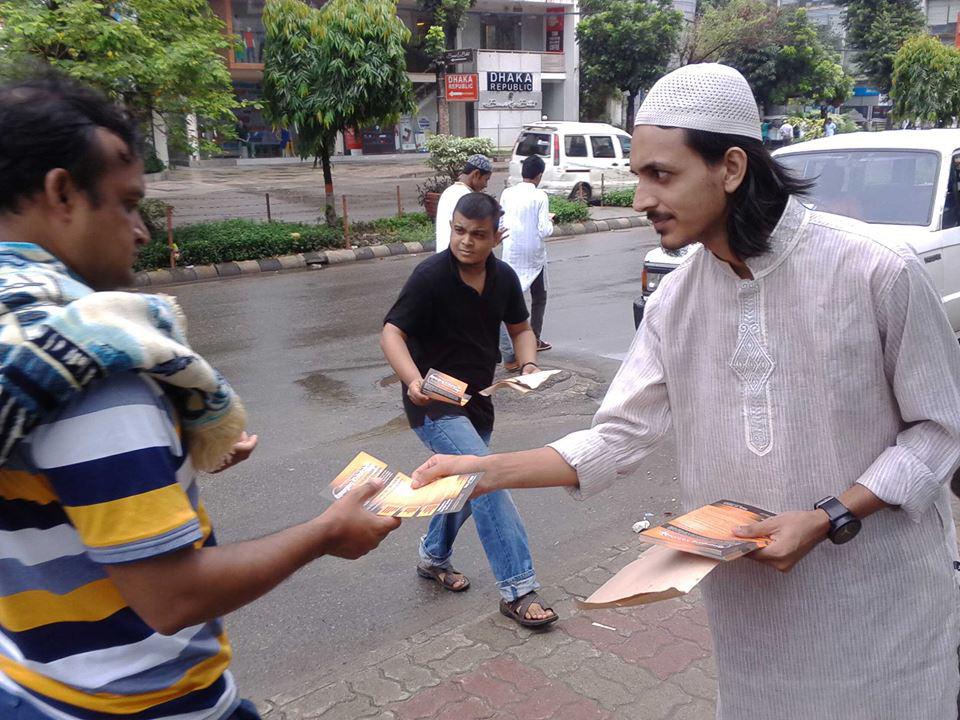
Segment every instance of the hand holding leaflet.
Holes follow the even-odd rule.
[[[386,463],[366,453],[360,452],[334,480],[330,486],[333,496],[338,499],[355,487],[373,481],[383,485],[382,489],[364,504],[365,509],[377,515],[403,518],[410,517],[423,517],[459,511],[469,498],[482,473],[463,474],[445,477],[427,486],[416,489],[411,488],[412,480],[408,475],[389,469]]]

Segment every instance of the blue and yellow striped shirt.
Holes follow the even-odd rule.
[[[190,546],[210,546],[216,544],[177,425],[175,413],[157,383],[132,372],[94,384],[79,399],[36,428],[0,472],[0,686],[30,702],[52,718],[75,720],[113,716],[134,719],[218,720],[232,712],[237,703],[235,686],[228,671],[231,647],[218,621],[194,626],[169,636],[156,633],[125,602],[102,566],[146,559]]]

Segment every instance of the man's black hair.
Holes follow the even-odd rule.
[[[735,146],[741,148],[747,156],[747,168],[743,181],[730,198],[727,225],[729,244],[736,257],[743,260],[768,252],[771,248],[770,237],[778,222],[791,195],[806,195],[814,185],[816,181],[797,178],[771,155],[761,142],[750,137],[697,130],[685,129],[686,143],[710,165],[722,162],[727,151]]]
[[[545,169],[545,164],[542,158],[537,155],[531,155],[522,162],[521,170],[522,178],[526,180],[529,179],[534,179],[543,173]]]
[[[119,136],[128,145],[131,161],[136,155],[136,125],[125,113],[98,92],[57,74],[47,73],[37,78],[0,85],[0,212],[17,212],[20,201],[31,197],[43,189],[46,173],[57,168],[67,169],[77,187],[86,192],[92,203],[99,203],[97,191],[100,178],[110,165],[109,159],[105,158],[96,131],[101,127]]]
[[[458,202],[454,210],[454,214],[458,213],[466,219],[475,220],[489,219],[495,231],[498,227],[502,211],[498,202],[491,196],[485,193],[477,192],[472,192],[463,196]]]
[[[482,169],[469,162],[467,162],[464,167],[462,174],[464,175],[468,175],[476,171],[480,171],[482,175],[491,175],[492,171],[490,170]]]

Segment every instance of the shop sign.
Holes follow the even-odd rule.
[[[542,92],[521,93],[505,92],[481,92],[479,100],[479,110],[511,111],[516,110],[523,111],[542,110]]]
[[[448,101],[465,102],[476,102],[478,98],[479,83],[477,74],[466,74],[454,73],[446,75],[446,98]]]
[[[533,76],[533,72],[513,72],[491,71],[487,73],[487,91],[494,92],[533,92],[534,87]]]
[[[548,7],[546,10],[546,52],[561,53],[563,51],[564,15],[565,7]]]
[[[475,49],[464,48],[462,49],[448,50],[443,53],[443,59],[446,64],[451,64],[470,63],[475,61]]]

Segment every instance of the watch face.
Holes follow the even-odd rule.
[[[830,539],[835,544],[843,544],[853,539],[857,534],[861,527],[860,519],[852,518],[835,529],[830,534]]]

